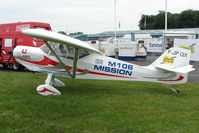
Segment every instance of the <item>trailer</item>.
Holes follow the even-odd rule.
[[[16,22],[18,23],[14,23],[0,24],[0,64],[2,64],[3,68],[8,68],[6,67],[10,66],[15,70],[21,70],[23,67],[15,61],[11,54],[13,52],[9,52],[12,51],[16,46],[21,45],[26,46],[39,47],[45,43],[41,40],[35,39],[22,34],[22,31],[26,29],[38,29],[51,30],[50,24],[46,23],[38,22]],[[24,52],[26,52],[25,50]]]

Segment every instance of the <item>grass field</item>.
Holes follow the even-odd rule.
[[[153,83],[137,82],[115,81],[83,80],[74,80],[58,77],[60,79],[66,84],[66,87],[59,88],[59,91],[63,94],[60,96],[50,96],[46,97],[38,95],[36,92],[36,87],[44,82],[46,75],[41,74],[37,74],[17,72],[0,72],[0,132],[3,133],[80,133],[126,133],[137,132],[135,133],[150,132],[156,133],[161,132],[176,133],[180,132],[189,133],[195,133],[199,131],[199,83],[189,83],[182,85],[175,85],[174,87],[182,90],[182,94],[177,94],[159,84]]]

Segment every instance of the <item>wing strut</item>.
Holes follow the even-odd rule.
[[[65,65],[61,60],[59,57],[51,47],[48,43],[47,41],[43,40],[47,46],[55,56],[58,60],[62,66],[64,68],[71,78],[75,77],[70,73],[70,72],[65,66]],[[75,51],[75,53],[76,53],[76,52]],[[77,52],[77,54],[78,54],[78,53]],[[76,62],[77,62],[77,61],[76,60]],[[75,64],[76,64],[76,63],[75,62]],[[74,72],[73,71],[73,73],[74,73]]]
[[[76,48],[75,49],[75,55],[73,65],[73,78],[77,77],[76,76],[77,65],[78,57],[78,50],[80,49]]]

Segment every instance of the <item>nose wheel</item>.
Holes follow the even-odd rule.
[[[38,94],[45,96],[52,95],[61,95],[61,94],[58,90],[53,87],[49,85],[41,85],[37,87],[37,90]]]
[[[23,69],[23,66],[19,65],[21,64],[16,63],[14,64],[12,65],[14,66],[12,66],[15,71],[19,71]]]
[[[44,96],[53,95],[61,95],[61,91],[60,93],[55,87],[54,89],[54,85],[56,87],[61,87],[65,86],[65,84],[59,80],[53,77],[55,77],[55,76],[51,74],[48,74],[46,81],[45,79],[45,84],[43,85],[38,86],[36,90],[37,90],[37,93]]]

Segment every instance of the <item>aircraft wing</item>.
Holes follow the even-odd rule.
[[[75,39],[65,35],[59,34],[60,33],[45,30],[37,29],[28,29],[23,31],[22,30],[23,34],[24,34],[31,37],[40,39],[42,40],[55,42],[60,43],[64,45],[71,46],[77,48],[83,49],[91,52],[95,52],[101,54],[103,54],[100,51],[94,48],[88,44],[79,40]]]
[[[65,35],[60,34],[55,32],[45,30],[37,29],[30,29],[22,31],[23,33],[24,34],[31,37],[43,40],[47,46],[55,56],[58,60],[61,65],[66,72],[71,78],[75,78],[76,76],[77,65],[78,57],[78,49],[81,49],[100,54],[102,54],[102,53],[88,44],[79,40],[69,37]],[[73,73],[71,73],[65,65],[60,58],[52,48],[48,42],[49,41],[56,42],[65,45],[70,46],[75,48],[75,55],[73,61]]]

